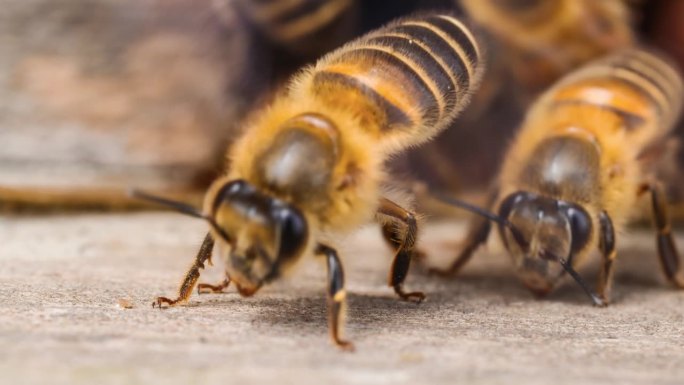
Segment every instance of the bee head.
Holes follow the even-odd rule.
[[[591,236],[592,226],[591,217],[583,208],[575,204],[526,192],[517,192],[506,197],[500,205],[499,216],[512,225],[499,227],[505,245],[513,259],[516,271],[523,283],[535,294],[542,296],[550,292],[560,278],[572,264],[573,257],[586,246]]]
[[[308,225],[305,216],[299,209],[284,201],[262,193],[244,180],[227,181],[218,180],[205,199],[205,209],[213,220],[212,230],[221,254],[224,258],[229,275],[244,295],[252,294],[263,285],[279,277],[285,268],[297,260],[305,252],[309,237]]]

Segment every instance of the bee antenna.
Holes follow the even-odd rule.
[[[568,263],[566,259],[560,257],[556,257],[551,259],[553,259],[558,261],[563,268],[579,285],[586,293],[591,299],[595,306],[604,306],[605,302],[592,290],[572,266]]]
[[[513,236],[520,245],[526,245],[527,243],[521,233],[510,221],[482,208],[458,199],[439,193],[432,192],[431,195],[440,202],[463,209],[470,212],[481,216],[508,228],[511,232]]]
[[[204,214],[194,207],[183,202],[171,200],[169,199],[157,196],[135,189],[130,189],[128,195],[132,197],[161,205],[172,209],[183,214],[202,219],[208,219]]]
[[[226,240],[231,243],[231,239],[228,235],[216,222],[213,217],[210,216],[203,213],[196,208],[186,203],[173,200],[157,196],[135,189],[130,189],[128,195],[135,198],[155,203],[172,209],[183,214],[193,217],[202,219],[208,222],[216,232]]]

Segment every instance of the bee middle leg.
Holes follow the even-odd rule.
[[[395,223],[381,223],[381,231],[383,238],[390,247],[391,249],[395,251],[401,247],[401,240],[396,238],[399,232],[396,227]],[[413,256],[412,258],[421,264],[425,264],[427,261],[427,254],[423,251],[417,248],[413,250]]]
[[[210,262],[214,245],[214,240],[211,233],[207,233],[195,259],[195,261],[186,274],[186,275],[180,286],[178,295],[174,300],[166,297],[157,297],[152,306],[161,308],[163,303],[171,306],[185,302],[188,300],[196,283],[200,276],[199,270],[204,268],[204,262]]]
[[[379,214],[385,215],[400,221],[406,226],[405,232],[401,233],[401,229],[391,224],[383,224],[383,234],[389,237],[388,242],[395,248],[396,252],[392,265],[389,280],[389,285],[394,288],[396,294],[404,300],[409,300],[420,302],[425,299],[425,294],[421,292],[405,292],[403,288],[403,284],[409,270],[411,259],[414,255],[414,249],[417,232],[417,222],[414,214],[386,198],[382,198],[380,202],[380,206],[378,210]]]
[[[664,189],[658,182],[653,182],[643,185],[640,192],[650,191],[651,197],[651,201],[654,221],[657,232],[656,238],[657,242],[658,252],[663,270],[668,280],[678,288],[684,289],[684,274],[682,271],[679,255],[671,231],[671,224]]]
[[[315,254],[326,256],[327,267],[328,293],[327,291],[328,313],[329,329],[332,340],[339,347],[345,350],[353,350],[354,346],[351,342],[343,340],[341,337],[344,321],[344,313],[346,305],[346,292],[344,286],[344,271],[340,260],[335,249],[323,244],[319,244],[316,249]]]
[[[457,257],[451,264],[450,266],[444,269],[434,268],[430,269],[430,273],[445,276],[449,276],[457,274],[461,269],[472,257],[474,253],[480,246],[486,242],[491,230],[491,224],[488,219],[477,216],[473,218],[471,223],[468,225],[469,229],[464,242],[464,245]]]
[[[224,290],[230,286],[231,280],[227,271],[225,277],[223,281],[217,284],[198,283],[197,290],[198,294],[213,293],[223,293]]]

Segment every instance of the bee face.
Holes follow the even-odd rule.
[[[239,180],[223,184],[215,194],[210,194],[208,199],[216,225],[215,236],[218,240],[219,250],[226,263],[226,268],[231,278],[244,293],[253,294],[263,285],[278,277],[284,269],[304,253],[308,240],[308,223],[300,210],[284,201],[261,193],[245,181]]]
[[[558,259],[562,259],[571,264],[574,255],[585,247],[591,236],[591,220],[587,212],[577,205],[563,201],[540,196],[526,192],[519,192],[511,195],[503,201],[500,210],[500,215],[508,220],[516,231],[502,227],[500,230],[506,246],[513,259],[516,272],[524,284],[537,295],[544,295],[550,292],[565,271]]]

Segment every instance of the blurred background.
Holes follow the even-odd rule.
[[[240,132],[241,120],[264,105],[295,71],[349,40],[402,15],[435,9],[468,14],[487,42],[489,69],[484,83],[471,105],[452,127],[428,145],[404,153],[389,164],[401,187],[411,188],[412,181],[425,182],[432,188],[481,200],[524,113],[536,96],[562,75],[591,59],[628,45],[647,44],[663,50],[684,69],[684,0],[370,0],[22,0],[5,0],[0,11],[0,208],[5,210],[124,209],[138,206],[125,195],[130,186],[198,201],[208,183],[225,169],[224,151]],[[672,202],[684,201],[684,184],[679,165],[684,164],[684,153],[674,153],[657,171],[670,184]],[[429,212],[432,206],[419,198],[419,207]],[[684,125],[679,123],[675,137],[684,135]]]

